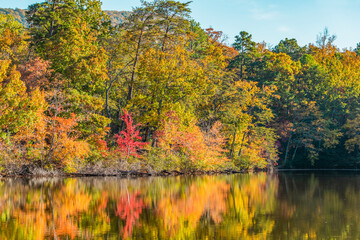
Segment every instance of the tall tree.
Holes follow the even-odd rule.
[[[244,31],[241,31],[239,35],[235,36],[235,42],[233,46],[238,52],[239,50],[239,55],[235,58],[233,60],[230,64],[230,67],[239,69],[239,73],[238,74],[240,79],[245,79],[247,78],[246,71],[247,66],[248,66],[253,58],[253,56],[256,52],[256,43],[252,41],[252,35]]]
[[[274,51],[274,52],[279,53],[285,53],[289,55],[294,61],[298,61],[301,57],[306,51],[306,47],[300,47],[297,42],[297,40],[293,38],[291,39],[285,38],[285,39],[280,41],[279,44],[275,46]]]
[[[26,13],[30,28],[31,42],[34,47],[36,52],[44,59],[50,61],[55,72],[60,74],[66,79],[68,87],[72,87],[82,91],[101,93],[102,89],[103,79],[106,78],[106,56],[104,50],[99,46],[98,42],[100,37],[107,33],[109,23],[107,15],[101,9],[101,2],[97,0],[48,0],[43,3],[31,5]]]

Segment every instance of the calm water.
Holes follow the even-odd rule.
[[[360,175],[352,173],[297,173],[268,175],[264,173],[244,175],[156,178],[138,179],[98,178],[65,179],[9,179],[0,181],[0,239],[180,239],[360,239]]]

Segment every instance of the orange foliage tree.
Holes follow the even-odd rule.
[[[165,151],[165,154],[178,155],[182,160],[182,167],[186,171],[190,168],[198,167],[203,168],[214,168],[218,164],[222,163],[224,159],[222,156],[222,147],[224,143],[224,139],[219,131],[220,123],[216,123],[212,129],[208,132],[205,138],[204,134],[196,124],[194,120],[192,120],[186,124],[183,120],[179,118],[175,112],[171,111],[166,114],[161,127],[155,133],[158,146]]]

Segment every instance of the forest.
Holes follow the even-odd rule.
[[[142,5],[124,16],[124,20],[118,24],[112,23],[109,15],[102,11],[100,0],[49,0],[29,6],[25,13],[27,25],[20,24],[11,14],[0,14],[0,172],[5,173],[17,173],[27,165],[41,170],[71,173],[91,171],[104,172],[123,170],[145,170],[151,172],[170,170],[185,172],[231,169],[252,170],[279,168],[357,168],[360,164],[360,44],[354,49],[339,50],[334,44],[335,37],[326,29],[318,35],[316,43],[299,46],[296,39],[283,39],[274,47],[254,42],[251,34],[240,30],[231,46],[221,31],[212,28],[204,29],[190,16],[192,4],[169,0],[142,1]]]

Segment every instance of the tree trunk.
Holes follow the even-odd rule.
[[[239,158],[241,155],[241,154],[244,142],[247,132],[245,131],[243,135],[243,136],[240,148],[238,154]]]
[[[292,132],[291,132],[289,137],[286,149],[284,161],[281,167],[283,167],[287,165],[287,157],[288,159],[289,148],[291,141],[292,136]]]
[[[291,161],[289,163],[291,169],[292,167],[292,163],[295,158],[299,144],[297,144],[292,157]]]
[[[150,129],[150,128],[148,123],[145,129],[145,131],[144,142],[147,142],[149,137]]]
[[[232,159],[234,151],[236,137],[237,129],[237,127],[235,127],[235,130],[233,136],[233,140],[230,151],[230,159]]]
[[[132,99],[133,89],[135,74],[137,64],[140,52],[140,49],[143,35],[144,29],[143,27],[141,30],[141,32],[138,41],[137,45],[136,52],[133,65],[131,77],[130,82],[128,88],[128,92],[127,99],[128,101]]]
[[[105,103],[105,107],[108,119],[109,118],[111,118],[110,114],[109,105],[109,99],[110,85],[106,90],[106,96]]]
[[[110,114],[109,105],[109,94],[113,84],[119,77],[123,72],[131,63],[131,61],[130,61],[115,75],[117,76],[113,77],[114,78],[109,77],[110,82],[108,87],[106,82],[106,98],[105,107],[108,118],[111,118]],[[120,115],[119,116],[120,118]]]
[[[51,38],[53,36],[54,18],[52,18],[51,23],[51,25],[49,31],[49,38]],[[52,12],[56,11],[55,10],[55,1],[53,1],[52,8]]]

